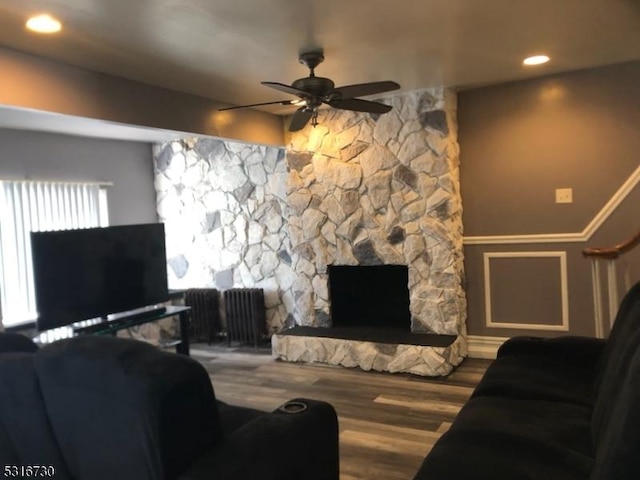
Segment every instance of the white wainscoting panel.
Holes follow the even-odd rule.
[[[567,267],[566,251],[534,251],[532,252],[487,252],[483,253],[484,265],[485,312],[486,327],[496,328],[519,329],[535,330],[558,331],[569,331],[569,313]],[[557,258],[560,263],[561,313],[561,324],[542,324],[494,322],[492,318],[491,293],[491,260],[496,258]]]

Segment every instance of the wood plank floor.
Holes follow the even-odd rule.
[[[291,398],[304,397],[326,401],[332,404],[338,413],[340,429],[340,446],[341,480],[412,480],[423,459],[440,435],[446,431],[480,379],[489,362],[485,360],[468,359],[446,378],[431,379],[405,374],[389,374],[315,364],[295,364],[273,360],[266,350],[257,353],[247,350],[194,344],[190,355],[205,366],[210,374],[217,398],[230,404],[270,411]]]

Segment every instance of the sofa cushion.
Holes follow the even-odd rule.
[[[593,368],[566,362],[555,357],[533,354],[514,354],[499,357],[488,367],[481,381],[473,392],[473,397],[486,396],[504,396],[513,398],[532,399],[565,402],[573,404],[593,406],[595,372]]]
[[[534,442],[552,445],[558,448],[570,450],[592,457],[592,446],[590,436],[591,407],[558,402],[518,399],[503,397],[478,397],[472,399],[463,407],[452,426],[451,431],[475,429],[502,435],[511,435],[515,437],[525,437]]]
[[[57,479],[70,479],[69,473],[53,433],[45,408],[37,377],[35,373],[33,354],[27,353],[0,354],[0,433],[0,460],[2,465],[12,464],[21,465],[39,465],[54,466]]]
[[[438,441],[425,459],[414,480],[449,480],[453,479],[476,480],[586,480],[589,476],[593,462],[591,458],[575,451],[523,435],[515,435],[510,432],[487,430],[483,428],[457,428],[446,432]]]
[[[34,356],[47,410],[67,464],[75,478],[98,480],[155,480],[174,478],[205,451],[222,440],[222,433],[210,380],[204,368],[194,360],[184,356],[160,351],[153,346],[139,341],[110,337],[82,337],[56,342],[43,348]]]
[[[440,438],[424,461],[416,480],[435,480],[457,478],[468,480],[558,479],[587,479],[593,462],[590,434],[590,407],[567,403],[488,396],[472,398],[462,409],[449,430]]]

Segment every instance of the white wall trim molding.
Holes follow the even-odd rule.
[[[463,237],[463,243],[466,245],[489,245],[512,244],[529,244],[552,243],[569,243],[584,242],[588,240],[582,233],[567,233],[565,234],[537,234],[515,235],[476,236]]]
[[[640,182],[640,165],[627,179],[603,207],[594,217],[582,232],[570,233],[535,234],[507,235],[467,236],[463,237],[463,243],[466,245],[511,244],[550,243],[588,242],[594,234]]]
[[[610,199],[584,230],[581,234],[585,237],[585,241],[588,241],[591,237],[634,189],[640,182],[640,165],[636,169]]]
[[[569,324],[568,278],[567,259],[567,255],[565,251],[535,251],[533,252],[487,252],[483,253],[484,273],[485,307],[485,323],[487,327],[494,328],[519,329],[533,330],[556,331],[569,332]],[[560,263],[560,270],[562,313],[561,311],[562,324],[532,324],[497,322],[493,322],[492,317],[491,294],[491,281],[490,266],[492,258],[558,258]]]
[[[478,336],[470,335],[467,337],[468,345],[468,357],[472,358],[489,359],[495,359],[499,348],[509,337]]]

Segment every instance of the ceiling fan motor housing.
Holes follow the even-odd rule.
[[[328,78],[311,76],[299,79],[294,81],[292,85],[293,88],[306,92],[311,96],[325,97],[331,93],[334,90],[335,86],[334,82]]]

